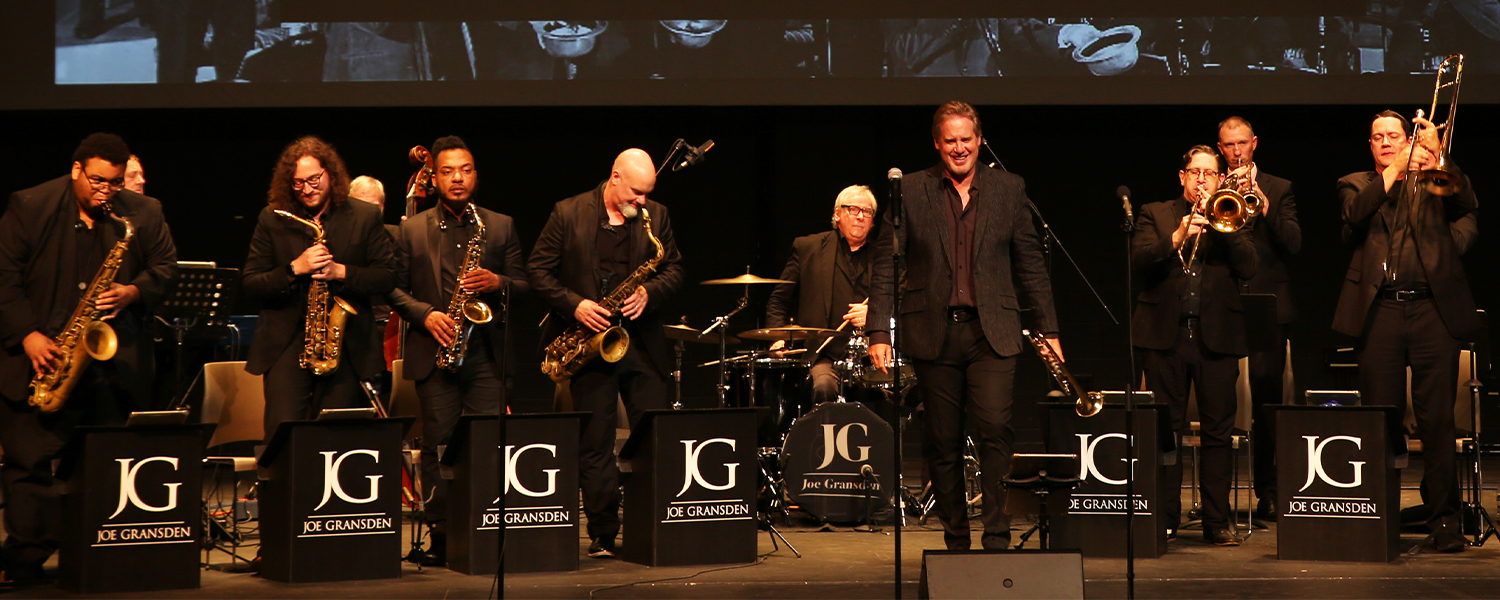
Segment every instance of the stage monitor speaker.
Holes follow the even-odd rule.
[[[971,551],[925,550],[923,556],[918,597],[924,599],[1084,599],[1083,558],[1079,551],[1057,551],[991,550]]]

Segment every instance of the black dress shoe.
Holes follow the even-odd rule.
[[[1235,536],[1233,532],[1226,528],[1211,528],[1204,531],[1204,539],[1209,543],[1219,546],[1240,546],[1240,540]]]
[[[616,557],[616,549],[613,539],[607,540],[601,538],[597,538],[592,541],[587,554],[590,558],[607,559]]]
[[[431,541],[427,549],[421,558],[419,564],[424,567],[446,567],[446,534],[434,533],[431,536]]]
[[[1177,539],[1178,535],[1178,528],[1167,528],[1166,533],[1166,538],[1168,541]]]
[[[1445,553],[1456,553],[1465,551],[1468,546],[1468,540],[1458,533],[1457,527],[1443,527],[1435,531],[1432,536],[1431,546],[1436,552]]]
[[[1277,522],[1278,515],[1273,497],[1261,497],[1257,503],[1257,507],[1254,514],[1254,518],[1262,521]]]

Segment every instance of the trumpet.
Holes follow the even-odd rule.
[[[1248,176],[1242,179],[1234,172],[1225,177],[1220,186],[1209,199],[1203,213],[1210,222],[1212,228],[1222,233],[1232,233],[1241,229],[1248,223],[1249,219],[1259,215],[1264,209],[1264,202],[1260,196],[1254,192]],[[1185,273],[1190,273],[1201,243],[1202,231],[1195,236],[1191,254],[1185,259],[1179,247],[1178,252]],[[1200,210],[1195,203],[1193,214],[1200,214]],[[1200,196],[1204,189],[1200,186],[1198,189]]]
[[[1445,122],[1437,127],[1438,131],[1443,131],[1439,150],[1434,157],[1434,163],[1421,170],[1418,180],[1430,194],[1441,196],[1452,195],[1462,190],[1462,181],[1456,169],[1449,160],[1450,155],[1464,59],[1462,54],[1449,55],[1439,66],[1431,103],[1427,118],[1435,119],[1439,97],[1443,89],[1453,87]],[[1409,151],[1408,162],[1415,148],[1418,126],[1414,123],[1410,143],[1413,147]],[[1444,83],[1445,74],[1451,76],[1451,81]],[[1422,111],[1418,108],[1417,117],[1423,117]]]

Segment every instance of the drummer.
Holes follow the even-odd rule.
[[[868,186],[852,185],[842,190],[836,198],[832,218],[833,230],[796,238],[787,264],[780,278],[792,282],[777,285],[768,302],[766,321],[768,327],[800,326],[844,330],[864,328],[874,251],[871,234],[878,202]],[[838,337],[828,342],[815,357],[807,357],[810,363],[813,401],[819,403],[836,399],[839,395],[840,376],[834,365],[847,354],[848,337]],[[825,339],[816,338],[806,341],[808,353],[815,352]],[[784,348],[786,342],[777,341],[770,347],[774,351]]]

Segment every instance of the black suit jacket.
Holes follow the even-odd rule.
[[[1172,245],[1172,234],[1189,211],[1189,201],[1180,198],[1144,205],[1137,218],[1137,229],[1132,240],[1134,271],[1144,284],[1144,291],[1138,296],[1132,322],[1133,341],[1137,347],[1160,350],[1172,349],[1179,340],[1183,306],[1181,297],[1187,278],[1178,252]],[[1244,357],[1249,353],[1238,282],[1256,277],[1258,257],[1248,232],[1243,229],[1231,234],[1223,234],[1208,228],[1204,233],[1198,253],[1202,262],[1200,308],[1199,315],[1204,345],[1212,352]],[[1193,237],[1187,237],[1181,254],[1185,258],[1191,251]]]
[[[380,208],[360,201],[349,201],[329,208],[323,219],[327,246],[335,261],[346,266],[346,278],[341,282],[329,282],[330,293],[349,302],[359,314],[348,316],[342,342],[340,368],[353,368],[360,379],[374,377],[384,370],[382,348],[376,342],[371,296],[390,294],[396,282],[395,261],[391,236],[384,230]],[[252,374],[265,374],[285,350],[300,352],[303,342],[308,290],[312,279],[308,274],[291,279],[287,266],[309,247],[314,236],[311,229],[300,223],[273,213],[269,206],[261,210],[243,272],[242,291],[251,301],[262,307],[245,370]]]
[[[1297,215],[1292,182],[1258,170],[1256,181],[1265,195],[1262,215],[1252,220],[1249,226],[1258,258],[1258,264],[1255,276],[1244,283],[1244,293],[1275,294],[1277,298],[1277,323],[1283,325],[1296,321],[1297,313],[1290,291],[1288,265],[1290,257],[1300,252],[1302,237]]]
[[[54,338],[75,310],[79,295],[76,282],[92,280],[96,273],[77,273],[75,226],[78,210],[69,175],[11,194],[8,210],[0,218],[0,350],[0,396],[23,403],[29,396],[28,385],[34,374],[21,342],[34,330]],[[168,282],[176,276],[176,250],[158,200],[123,189],[114,200],[114,213],[130,221],[135,233],[114,281],[139,288],[141,297],[108,322],[118,335],[120,346],[112,362],[140,408],[150,408],[142,403],[150,398],[154,371],[154,352],[150,324],[153,310],[165,293]],[[123,225],[106,217],[96,223],[103,225],[104,240],[111,248],[124,234]]]
[[[434,371],[439,344],[424,325],[427,314],[433,310],[446,312],[452,299],[452,289],[445,293],[442,289],[455,283],[442,281],[439,219],[442,206],[437,204],[402,223],[397,254],[397,287],[391,294],[394,308],[411,326],[407,328],[404,379],[423,380]],[[511,217],[482,208],[475,207],[486,228],[481,266],[501,277],[501,288],[495,292],[478,294],[477,298],[490,306],[496,317],[488,324],[476,326],[475,334],[487,336],[491,362],[497,361],[496,353],[505,342],[503,315],[506,291],[513,295],[529,292],[520,240]],[[454,253],[457,264],[462,264],[466,249],[450,248],[445,251]]]
[[[1030,311],[1031,328],[1050,334],[1058,331],[1051,289],[1040,242],[1033,225],[1022,177],[981,165],[977,168],[970,202],[976,203],[973,261],[974,295],[984,334],[996,352],[1002,356],[1017,355],[1027,344],[1022,339],[1020,313],[1023,307]],[[889,340],[887,328],[893,310],[892,294],[897,288],[897,274],[890,257],[897,244],[905,249],[905,277],[899,325],[901,352],[919,360],[935,360],[941,351],[948,319],[947,304],[952,292],[952,266],[949,257],[953,244],[948,217],[950,211],[943,186],[944,173],[940,165],[905,177],[902,229],[893,228],[888,210],[878,238],[872,278],[871,307],[866,330],[874,343]]]
[[[776,285],[768,301],[766,327],[781,327],[790,325],[795,316],[795,324],[806,327],[836,329],[845,323],[839,316],[847,312],[848,306],[833,306],[833,277],[841,277],[835,263],[840,244],[846,244],[839,231],[834,230],[795,238],[792,253],[780,277],[797,283]],[[847,337],[835,339],[824,351],[825,356],[842,356],[847,345]],[[868,288],[870,270],[866,269],[864,284]],[[821,339],[810,343],[809,347],[815,349],[821,343]]]
[[[530,256],[527,268],[532,289],[548,304],[550,310],[540,342],[544,347],[575,322],[574,311],[583,298],[597,301],[612,290],[598,290],[597,234],[601,216],[604,212],[601,186],[556,204]],[[652,219],[652,231],[664,247],[664,255],[653,274],[643,283],[648,295],[647,307],[634,324],[631,344],[639,344],[663,378],[669,372],[671,363],[659,309],[680,289],[684,276],[680,253],[676,246],[667,209],[659,203],[648,200],[645,207]],[[632,231],[633,246],[630,263],[632,271],[655,255],[655,249],[646,237],[642,219],[638,217],[627,222]]]
[[[1435,198],[1421,190],[1421,223],[1416,234],[1416,246],[1442,320],[1453,337],[1469,341],[1479,339],[1482,327],[1460,257],[1471,247],[1478,235],[1477,216],[1477,198],[1467,177],[1463,176],[1463,191],[1452,196]],[[1383,264],[1388,255],[1390,235],[1386,221],[1379,208],[1387,202],[1395,202],[1404,182],[1396,182],[1389,195],[1385,190],[1382,177],[1377,171],[1349,174],[1338,181],[1337,188],[1342,201],[1346,240],[1355,250],[1340,296],[1333,322],[1335,331],[1353,336],[1362,336],[1366,318],[1384,277]]]

